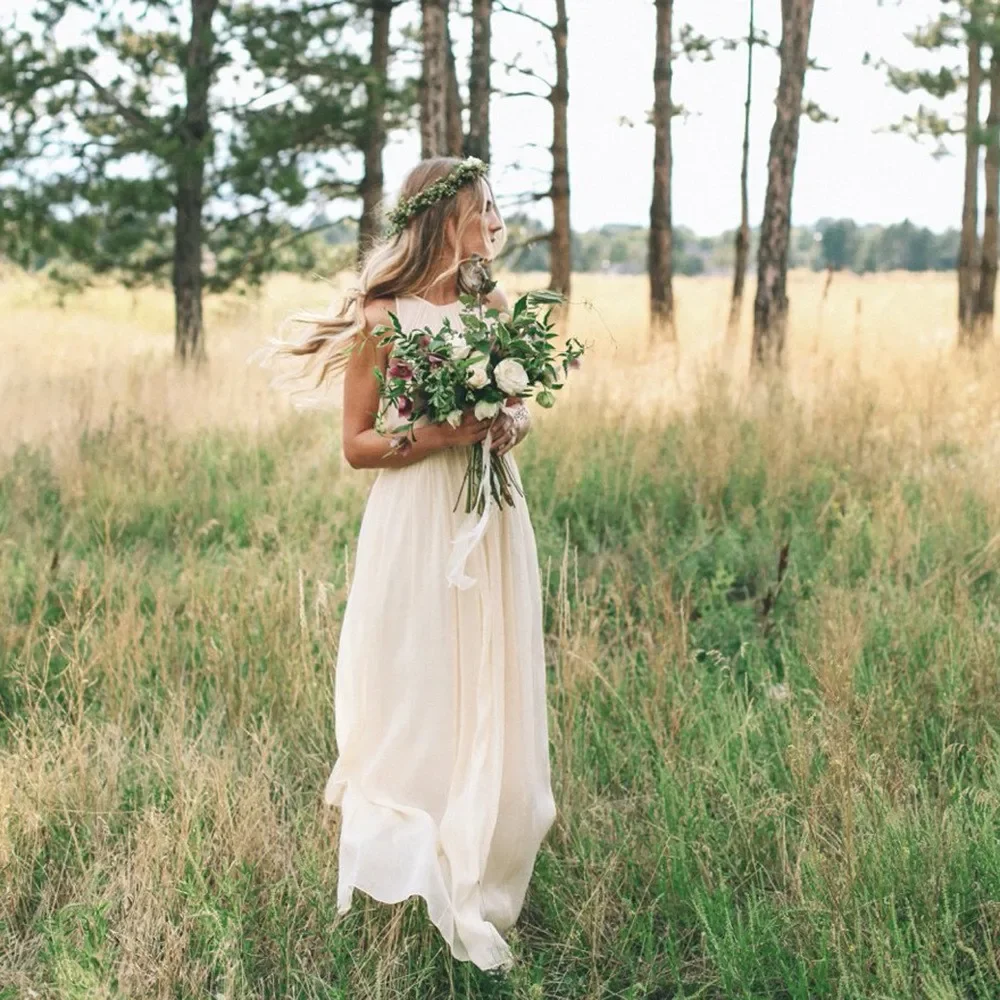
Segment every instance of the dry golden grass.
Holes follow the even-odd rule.
[[[11,429],[0,446],[7,452],[21,441],[46,441],[57,448],[86,426],[102,426],[112,411],[133,409],[181,431],[207,427],[270,427],[291,409],[283,396],[267,388],[267,375],[245,359],[297,309],[326,310],[345,286],[343,277],[327,283],[279,275],[258,292],[207,298],[206,318],[209,367],[200,377],[172,366],[172,297],[167,289],[131,292],[111,284],[96,287],[58,307],[53,292],[37,279],[8,273],[0,285],[2,371],[0,375],[0,424]],[[1000,441],[1000,382],[995,345],[970,362],[954,351],[955,281],[950,274],[838,276],[824,297],[825,275],[793,273],[790,277],[791,319],[788,340],[788,383],[795,398],[812,411],[825,410],[834,398],[864,390],[877,410],[870,416],[875,428],[904,424],[924,441],[947,434]],[[731,346],[725,340],[729,278],[680,278],[676,284],[679,335],[676,347],[649,345],[646,278],[579,274],[575,279],[570,328],[591,347],[585,368],[565,395],[627,412],[691,411],[719,370],[731,376],[730,393],[743,397],[749,365],[752,287],[739,337]],[[506,274],[500,278],[510,297],[545,283],[543,275]]]

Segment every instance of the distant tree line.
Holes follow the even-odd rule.
[[[954,228],[940,234],[907,220],[891,225],[859,225],[851,219],[821,219],[813,226],[792,226],[788,254],[789,267],[816,270],[852,271],[859,274],[900,270],[915,272],[955,271],[959,261],[960,231]],[[625,224],[610,224],[586,231],[571,232],[572,270],[579,273],[641,274],[646,273],[649,232],[648,227]],[[714,236],[700,236],[687,227],[674,226],[672,242],[673,273],[688,276],[733,272],[736,232],[730,231]],[[550,254],[548,242],[531,239],[547,231],[543,223],[521,211],[506,218],[514,250],[503,263],[514,272],[549,272]],[[345,221],[328,231],[327,240],[333,246],[353,244],[357,228]],[[755,256],[759,245],[759,230],[752,229],[749,238],[749,252]]]

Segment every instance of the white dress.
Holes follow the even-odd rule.
[[[521,911],[539,847],[557,814],[550,781],[541,592],[534,533],[524,498],[515,494],[516,506],[494,509],[483,537],[469,554],[464,570],[476,582],[465,590],[448,584],[446,576],[453,540],[467,522],[463,501],[453,513],[469,457],[467,448],[447,448],[403,468],[380,470],[368,497],[358,537],[355,567],[341,629],[335,676],[335,732],[338,755],[324,790],[324,802],[341,807],[337,912],[349,911],[354,887],[387,904],[419,894],[455,958],[486,968],[511,968],[513,956],[501,933],[513,925]],[[440,325],[446,314],[459,330],[459,303],[436,305],[412,296],[396,301],[402,329]],[[512,451],[506,457],[520,485]]]

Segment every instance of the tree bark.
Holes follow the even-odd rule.
[[[445,27],[445,45],[447,69],[446,114],[446,142],[447,156],[462,157],[464,145],[464,134],[462,116],[462,102],[458,82],[456,62],[453,50],[447,13],[450,6],[450,0],[446,8]]]
[[[556,60],[556,82],[550,96],[553,109],[553,139],[552,150],[553,166],[551,195],[553,211],[553,234],[551,242],[550,288],[568,296],[570,292],[571,270],[570,187],[568,149],[568,107],[569,93],[567,47],[568,43],[568,21],[565,0],[556,0],[556,22],[552,30]]]
[[[732,335],[738,328],[741,317],[750,244],[749,205],[748,185],[749,179],[750,126],[751,116],[753,70],[753,57],[755,42],[755,1],[750,0],[748,45],[747,82],[745,105],[741,176],[741,223],[736,235],[735,250],[734,278],[729,321],[729,331]]]
[[[654,176],[650,215],[648,266],[650,285],[651,326],[655,335],[675,340],[673,283],[672,184],[672,156],[671,125],[673,110],[671,94],[672,78],[672,24],[673,0],[655,0],[657,16],[654,73]]]
[[[768,182],[758,257],[758,275],[752,357],[755,365],[783,364],[788,310],[787,287],[788,246],[790,234],[792,193],[803,104],[804,79],[807,66],[809,37],[814,0],[782,0],[782,31],[780,76],[776,104],[776,116],[771,135],[768,168]]]
[[[448,0],[421,0],[422,16],[422,43],[423,51],[420,90],[421,146],[422,159],[447,154],[448,63],[446,41]]]
[[[965,128],[966,152],[964,193],[958,270],[959,292],[959,345],[968,344],[974,335],[974,317],[976,310],[978,269],[979,264],[978,225],[978,190],[980,153],[977,133],[979,124],[978,111],[981,87],[981,46],[978,37],[968,37],[968,68],[966,124]]]
[[[365,171],[361,186],[362,213],[359,227],[357,257],[359,265],[379,231],[378,214],[384,191],[383,156],[386,140],[384,117],[385,109],[385,89],[388,77],[390,23],[394,0],[374,0],[372,7],[372,36],[367,87],[367,107],[364,146]]]
[[[985,158],[985,202],[982,259],[976,307],[975,332],[975,346],[980,346],[992,336],[995,310],[995,294],[998,265],[998,209],[1000,205],[1000,102],[1000,46],[993,46],[992,51],[990,77],[990,103],[987,125],[989,135]]]
[[[211,22],[218,0],[191,0],[191,33],[185,56],[185,80],[186,102],[179,131],[180,147],[176,168],[175,235],[172,279],[175,302],[175,358],[183,364],[190,360],[199,363],[205,360],[202,301],[202,262],[204,181],[205,167],[212,141],[209,119],[208,101],[211,82],[214,38]]]
[[[465,149],[466,155],[475,156],[489,164],[490,147],[491,43],[491,26],[492,0],[473,0],[472,13],[472,48],[470,60],[469,103],[469,127]]]

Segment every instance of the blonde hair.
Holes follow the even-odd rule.
[[[365,328],[365,308],[372,300],[413,295],[421,296],[457,273],[462,262],[460,236],[479,217],[487,259],[495,259],[508,239],[503,217],[497,239],[491,240],[485,218],[486,200],[494,198],[489,182],[484,176],[474,184],[463,185],[454,197],[442,199],[412,217],[398,235],[373,240],[364,255],[355,286],[348,291],[334,316],[298,313],[290,321],[309,325],[310,330],[298,343],[272,339],[266,360],[276,357],[306,359],[296,380],[321,367],[313,389],[318,389],[342,373]],[[399,200],[410,198],[442,178],[463,161],[453,157],[435,157],[420,161],[406,176],[399,193]],[[442,269],[449,248],[446,223],[455,222],[455,241],[451,257]]]

